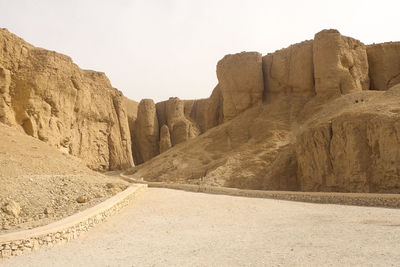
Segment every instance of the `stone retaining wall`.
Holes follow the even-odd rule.
[[[0,258],[19,255],[44,247],[51,247],[59,243],[64,243],[74,239],[78,238],[80,234],[87,231],[96,225],[102,222],[107,218],[113,215],[126,206],[140,193],[147,189],[147,185],[141,184],[132,185],[122,192],[93,207],[56,222],[47,225],[32,229],[0,235]]]
[[[275,199],[294,201],[308,202],[312,203],[335,204],[379,207],[394,208],[400,208],[400,194],[387,194],[365,193],[351,193],[329,192],[310,192],[288,191],[275,191],[253,190],[249,190],[232,188],[201,185],[183,184],[159,182],[151,182],[140,180],[136,180],[128,176],[121,173],[120,175],[122,179],[132,183],[137,183],[146,184],[150,187],[165,188],[197,192],[216,194],[220,194],[236,196],[251,197]]]

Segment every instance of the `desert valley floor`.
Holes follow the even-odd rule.
[[[0,261],[0,266],[128,266],[295,266],[396,266],[400,261],[400,210],[394,209],[303,203],[277,200],[237,197],[188,192],[175,190],[151,188],[119,214],[78,239],[66,244],[49,249],[43,249],[29,254]]]
[[[208,89],[209,98],[181,99],[175,96],[158,102],[151,99],[129,99],[111,83],[105,73],[81,68],[68,56],[32,45],[6,29],[0,28],[0,266],[299,266],[400,266],[400,42],[365,44],[334,29],[326,29],[315,34],[313,38],[267,54],[251,51],[225,55],[216,64],[217,85]],[[158,57],[164,51],[144,55]],[[137,76],[129,67],[129,76]],[[187,64],[197,64],[190,57]],[[282,199],[316,203],[286,201]]]

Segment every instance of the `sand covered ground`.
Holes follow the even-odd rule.
[[[0,131],[0,234],[40,226],[73,214],[99,203],[126,188],[128,183],[101,174],[88,168],[77,158],[70,155],[61,153],[60,151],[37,139],[20,132],[1,123]]]
[[[144,194],[124,211],[79,239],[63,245],[0,261],[0,265],[15,266],[208,266],[396,266],[400,261],[400,210],[392,209],[305,203],[276,200],[213,195],[165,189],[150,188],[148,192]]]

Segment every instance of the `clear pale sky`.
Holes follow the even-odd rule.
[[[69,55],[82,68],[105,72],[113,85],[131,99],[151,98],[157,101],[164,100],[171,96],[187,99],[208,97],[217,82],[215,70],[217,62],[226,54],[248,51],[258,51],[265,54],[301,41],[312,38],[315,33],[325,28],[336,28],[343,34],[360,40],[367,44],[375,42],[400,41],[399,1],[338,0],[334,1],[313,0],[299,1],[277,0],[273,1],[253,0],[242,1],[230,0],[95,0],[71,0],[67,1],[49,0],[0,0],[0,27],[8,29],[34,45]]]

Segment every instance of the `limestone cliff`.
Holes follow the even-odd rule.
[[[130,134],[126,106],[123,101],[122,93],[111,86],[110,82],[104,73],[86,70],[82,70],[67,56],[33,46],[4,29],[0,29],[0,121],[58,148],[64,152],[81,158],[91,169],[104,170],[125,168],[133,166]]]
[[[306,41],[261,57],[259,53],[241,53],[224,57],[217,66],[218,85],[209,99],[185,101],[183,115],[181,105],[178,109],[181,118],[185,117],[197,126],[201,134],[197,137],[166,150],[159,156],[129,171],[132,177],[146,180],[201,184],[254,189],[356,192],[400,192],[400,116],[400,87],[399,72],[399,43],[389,43],[366,46],[358,40],[343,36],[337,30],[325,30],[316,34],[314,40]],[[169,120],[163,114],[158,120],[167,125]],[[169,136],[164,127],[162,136]]]
[[[369,73],[371,80],[371,90],[386,90],[395,85],[400,83],[400,42],[388,42],[390,43],[375,44],[367,46],[367,51],[369,67]]]
[[[149,99],[144,99],[139,102],[138,109],[137,118],[135,122],[134,130],[133,135],[133,151],[134,155],[135,163],[138,164],[142,163],[154,157],[159,154],[159,125],[156,111],[156,107],[153,100]]]
[[[369,90],[368,63],[366,49],[365,45],[359,41],[352,38],[343,36],[336,30],[323,30],[315,35],[313,47],[314,75],[316,93],[325,96],[335,96],[349,93],[354,91]]]
[[[301,191],[334,191],[357,192],[377,192],[396,193],[400,192],[400,104],[400,85],[398,85],[385,92],[370,91],[356,92],[335,100],[327,104],[316,114],[305,123],[297,136],[296,143],[296,153],[298,161],[298,177]]]
[[[133,165],[133,160],[140,165],[128,171],[133,177],[156,181],[169,181],[255,189],[359,192],[383,192],[400,193],[400,75],[400,43],[386,43],[365,46],[362,42],[342,35],[336,30],[324,30],[316,34],[313,40],[305,41],[263,56],[256,52],[244,52],[225,56],[218,63],[216,68],[218,83],[209,98],[196,100],[182,100],[176,97],[157,103],[150,99],[137,102],[124,98],[120,92],[113,88],[104,73],[81,70],[66,56],[32,46],[4,30],[0,30],[0,122],[5,123],[81,159],[91,168],[100,170],[124,168]]]
[[[262,97],[264,89],[263,73],[262,68],[262,57],[260,53],[256,52],[244,52],[234,55],[227,55],[217,63],[217,75],[219,82],[219,87],[221,91],[223,104],[223,115],[224,121],[228,121],[247,109],[262,102]]]
[[[313,48],[313,41],[307,41],[302,43],[296,44],[269,54],[263,57],[264,82],[265,86],[265,94],[269,94],[273,98],[271,94],[282,93],[315,93],[314,82]]]

